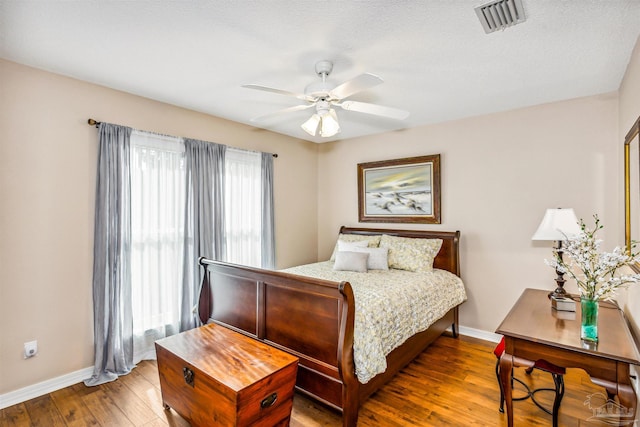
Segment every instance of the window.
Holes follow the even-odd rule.
[[[181,139],[140,132],[131,132],[131,253],[132,301],[133,332],[135,336],[148,335],[151,341],[177,332],[180,318],[180,287],[182,283],[182,275],[184,240],[184,212],[186,183],[184,145]]]
[[[225,223],[227,232],[226,241],[226,261],[233,263],[257,267],[261,267],[261,253],[262,225],[261,221],[262,203],[262,193],[261,154],[256,152],[227,148],[225,156]]]
[[[141,359],[151,357],[154,340],[179,332],[182,306],[183,264],[185,245],[194,243],[185,241],[185,196],[186,188],[185,147],[183,139],[138,131],[131,133],[131,241],[132,311],[135,354]],[[226,232],[226,261],[257,267],[261,266],[262,234],[262,175],[261,154],[227,147],[225,154],[224,180],[225,184],[224,209]]]
[[[114,124],[99,123],[100,141],[97,178],[93,281],[94,299],[94,328],[96,347],[94,373],[84,384],[97,385],[129,372],[137,361],[155,356],[154,343],[157,339],[196,326],[198,322],[195,311],[202,271],[196,260],[201,254],[253,265],[274,266],[273,223],[273,161],[266,153],[250,153],[203,141],[157,135]],[[227,149],[230,157],[225,163]]]

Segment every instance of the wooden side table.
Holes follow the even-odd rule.
[[[500,360],[501,381],[503,386],[509,427],[513,427],[513,411],[511,385],[511,376],[514,360],[529,361],[543,360],[565,368],[581,368],[588,373],[595,384],[605,387],[608,393],[618,396],[620,407],[617,408],[621,426],[632,422],[636,415],[637,401],[630,377],[630,365],[640,365],[640,356],[623,313],[618,308],[601,306],[599,312],[599,341],[596,346],[584,344],[580,338],[581,317],[580,304],[576,305],[575,319],[562,318],[553,311],[545,290],[526,289],[495,332],[505,337],[505,351]]]

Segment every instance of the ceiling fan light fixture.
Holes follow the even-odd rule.
[[[321,119],[319,115],[317,114],[313,114],[310,118],[301,125],[301,128],[311,136],[315,136],[319,126]]]
[[[340,127],[335,109],[318,109],[317,113],[312,115],[309,119],[302,124],[301,128],[311,136],[316,136],[316,134],[322,137],[328,138],[333,136],[340,132]]]
[[[330,109],[328,113],[322,116],[320,134],[323,137],[330,137],[335,135],[340,132],[340,128],[339,123],[337,119],[337,115],[334,109]]]

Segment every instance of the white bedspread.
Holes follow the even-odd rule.
[[[362,383],[366,383],[376,375],[386,370],[386,356],[413,335],[424,330],[447,313],[450,309],[466,300],[466,295],[463,283],[459,277],[447,271],[435,269],[431,272],[412,272],[400,270],[370,270],[366,273],[332,270],[333,262],[328,261],[289,268],[285,272],[335,281],[348,281],[352,286],[355,299],[354,358],[358,380]]]

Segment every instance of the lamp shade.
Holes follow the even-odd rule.
[[[579,234],[581,230],[578,225],[578,221],[573,208],[557,208],[555,209],[547,209],[541,223],[531,239],[533,240],[556,241],[561,241]]]
[[[317,114],[313,114],[308,120],[301,125],[302,129],[310,135],[315,136],[321,119],[319,115]]]
[[[340,132],[340,128],[335,111],[336,110],[330,109],[328,113],[322,116],[322,122],[320,132],[321,137],[330,137],[335,135]]]

